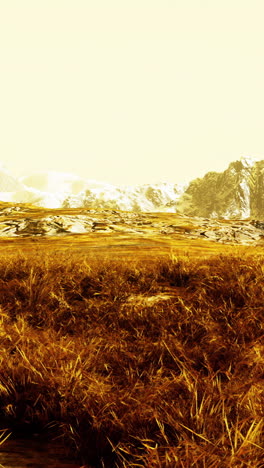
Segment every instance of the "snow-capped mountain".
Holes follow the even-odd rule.
[[[77,208],[82,207],[98,209],[114,209],[128,211],[148,212],[153,211],[162,211],[175,212],[177,202],[184,191],[184,185],[164,183],[151,185],[125,186],[121,187],[102,182],[99,182],[92,179],[85,179],[72,174],[52,171],[42,172],[21,178],[20,181],[23,184],[24,192],[12,193],[10,201],[24,201],[48,208]],[[7,200],[7,194],[4,199]]]
[[[245,219],[249,218],[264,219],[264,161],[257,161],[247,157],[243,157],[238,161],[232,162],[224,172],[208,172],[204,177],[196,179],[185,185],[166,183],[131,186],[116,186],[67,173],[51,171],[42,172],[18,179],[12,176],[5,168],[0,166],[0,200],[14,202],[25,202],[48,208],[75,208],[80,207],[98,209],[113,209],[126,211],[147,212],[155,211],[178,212],[191,216],[195,216],[215,218],[238,218]]]
[[[159,211],[175,212],[177,203],[184,191],[184,186],[166,183],[147,185],[136,186],[118,187],[111,185],[106,185],[99,187],[87,189],[76,196],[71,195],[66,198],[63,205],[65,207],[92,207],[96,209],[103,209],[103,208],[142,212]]]

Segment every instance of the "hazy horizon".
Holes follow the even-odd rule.
[[[0,160],[14,175],[21,176],[44,170],[70,172],[86,178],[104,181],[114,184],[137,184],[164,181],[182,184],[211,171],[224,171],[229,163],[244,156],[264,159],[263,120],[264,98],[263,88],[264,76],[264,33],[262,23],[264,4],[259,0],[200,0],[132,0],[112,0],[110,4],[105,0],[24,0],[2,1],[0,7],[1,108],[0,115],[1,132],[0,147]]]
[[[77,178],[80,177],[85,180],[96,183],[109,184],[120,186],[126,186],[155,184],[170,183],[187,186],[188,183],[197,178],[202,178],[209,172],[215,172],[220,173],[228,169],[229,164],[233,162],[238,161],[242,159],[251,159],[253,162],[256,161],[264,160],[264,158],[255,158],[248,156],[244,156],[238,159],[230,161],[222,170],[218,171],[213,171],[209,169],[205,172],[201,174],[196,174],[195,177],[179,181],[172,181],[164,180],[161,178],[151,182],[146,175],[146,179],[142,182],[129,183],[119,182],[110,182],[109,180],[98,177],[97,179],[89,177],[86,173],[78,174],[78,171],[68,171],[61,168],[60,170],[52,169],[48,170],[43,167],[36,170],[32,170],[24,171],[20,172],[15,170],[12,171],[8,166],[0,161],[0,171],[2,169],[12,176],[13,176],[23,183],[27,184],[30,179],[32,179],[29,185],[30,185],[32,181],[34,187],[37,182],[37,177],[41,175],[40,185],[44,183],[43,175],[48,174],[52,175],[52,179],[54,175],[53,183],[57,184],[56,183],[56,174],[61,175],[69,176],[68,180],[71,180],[73,176]],[[57,181],[59,184],[60,176]],[[36,185],[36,188],[42,189]],[[67,180],[67,177],[64,179]],[[26,180],[24,183],[24,179]]]

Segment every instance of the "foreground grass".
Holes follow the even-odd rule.
[[[205,259],[176,258],[158,259],[150,264],[134,262],[88,259],[62,254],[16,256],[0,260],[0,429],[8,428],[15,437],[47,430],[60,437],[88,467],[207,467],[263,467],[264,451],[264,318],[263,257],[237,255],[221,255]]]

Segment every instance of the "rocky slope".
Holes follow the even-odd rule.
[[[249,184],[250,190],[250,215],[254,218],[260,219],[264,219],[264,161],[259,161],[254,164],[251,171]]]
[[[188,215],[195,216],[201,216],[217,218],[222,217],[227,219],[234,218],[248,218],[252,215],[251,202],[255,195],[252,174],[256,167],[252,161],[246,158],[230,164],[227,170],[222,173],[210,172],[206,174],[203,178],[196,179],[190,183],[180,201],[178,207],[178,211],[183,212]],[[260,178],[257,175],[256,182]]]

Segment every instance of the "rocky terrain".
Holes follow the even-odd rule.
[[[231,244],[257,245],[261,243],[264,236],[264,222],[251,220],[223,220],[200,217],[189,217],[185,215],[170,213],[141,213],[112,210],[79,210],[75,209],[63,210],[42,210],[24,205],[11,206],[3,205],[0,209],[0,236],[3,237],[56,236],[96,233],[106,233],[113,234],[122,233],[131,236],[135,235],[142,237],[160,236],[181,237],[192,239],[210,240],[216,242]]]

